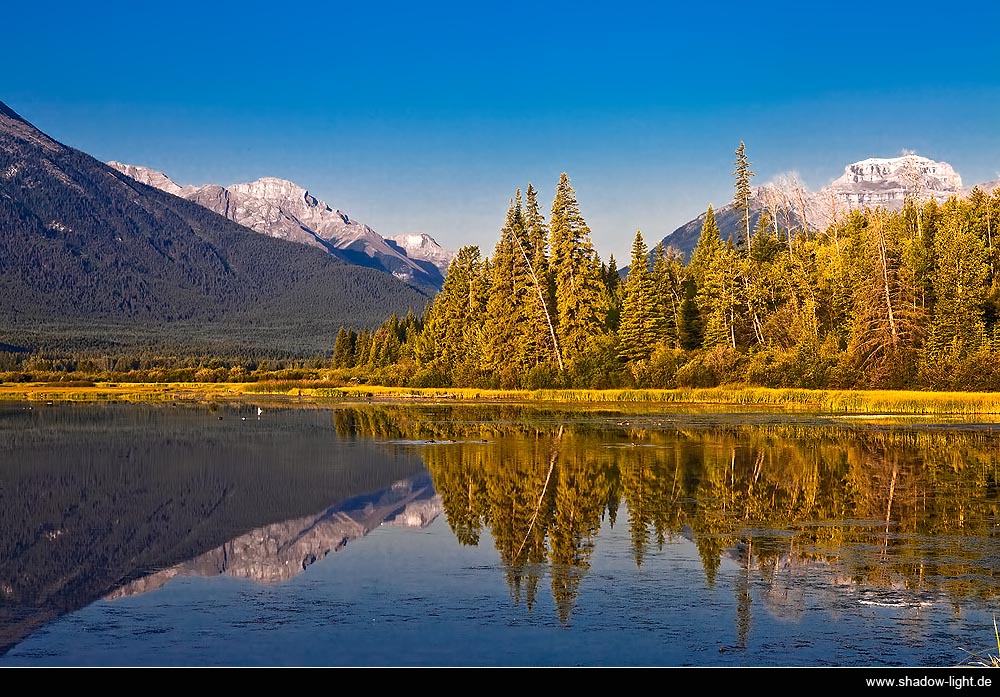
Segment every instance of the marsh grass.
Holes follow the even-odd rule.
[[[278,395],[333,401],[389,401],[444,400],[459,402],[487,402],[606,404],[679,404],[768,408],[835,414],[886,415],[919,415],[932,414],[981,415],[1000,414],[1000,393],[781,389],[739,386],[709,388],[592,390],[588,389],[502,390],[479,388],[423,388],[368,385],[341,385],[325,380],[279,380],[242,383],[96,383],[92,384],[28,383],[0,383],[0,399],[19,400],[73,400],[78,401],[123,400],[201,399],[216,396]]]

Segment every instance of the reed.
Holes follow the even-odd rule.
[[[266,382],[236,383],[98,383],[94,384],[26,383],[0,383],[0,400],[134,400],[210,398],[220,396],[278,395],[334,401],[373,400],[397,401],[444,400],[459,402],[498,402],[585,404],[638,404],[709,405],[772,408],[836,414],[874,414],[911,415],[934,414],[977,415],[1000,414],[1000,393],[906,391],[781,389],[743,386],[729,386],[710,388],[593,390],[589,389],[503,390],[479,388],[422,388],[369,385],[338,385],[325,380],[282,380]]]

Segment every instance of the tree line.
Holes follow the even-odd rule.
[[[562,173],[546,216],[532,183],[513,193],[492,254],[485,256],[478,246],[462,246],[449,268],[442,288],[421,310],[392,315],[377,325],[362,317],[356,325],[341,325],[326,354],[303,357],[242,354],[223,358],[132,355],[105,357],[0,352],[0,380],[55,379],[58,374],[104,375],[115,380],[202,379],[215,381],[291,379],[420,387],[540,388],[675,388],[741,384],[771,387],[865,389],[1000,390],[1000,255],[994,242],[1000,210],[1000,189],[988,193],[981,189],[940,202],[911,191],[900,210],[865,208],[842,213],[823,228],[807,224],[803,216],[780,215],[767,206],[751,212],[753,174],[742,142],[736,152],[733,207],[741,216],[737,231],[723,236],[711,205],[707,208],[698,241],[690,255],[659,242],[651,250],[640,230],[635,233],[627,273],[620,272],[614,256],[601,260],[568,175]]]
[[[850,210],[821,230],[797,221],[781,223],[765,207],[751,230],[749,168],[742,142],[737,152],[734,206],[742,213],[743,229],[725,240],[709,205],[698,241],[688,260],[682,252],[660,243],[650,250],[640,230],[634,236],[628,273],[622,277],[612,255],[605,264],[598,255],[567,174],[561,176],[547,221],[541,213],[533,185],[514,194],[492,256],[484,257],[477,246],[462,247],[449,268],[443,288],[420,317],[392,317],[375,330],[340,329],[331,363],[367,380],[407,385],[518,388],[698,387],[734,383],[776,387],[992,390],[1000,388],[998,253],[994,241],[1000,209],[1000,190],[988,194],[981,189],[940,202],[909,195],[900,211],[872,208]]]

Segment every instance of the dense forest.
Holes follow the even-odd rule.
[[[285,377],[417,387],[538,388],[669,388],[745,384],[772,387],[863,389],[1000,390],[1000,292],[995,231],[1000,213],[1000,190],[941,201],[912,194],[900,209],[868,208],[848,211],[822,230],[764,210],[751,228],[749,169],[742,143],[737,151],[734,202],[745,223],[736,237],[721,236],[712,207],[708,207],[696,248],[688,255],[661,242],[650,249],[640,230],[635,233],[627,273],[621,273],[614,256],[601,260],[568,175],[562,173],[546,218],[534,186],[515,191],[491,256],[472,245],[461,248],[449,269],[442,289],[419,313],[393,314],[379,326],[342,325],[326,357],[281,363]],[[254,379],[262,361],[238,355],[223,360],[183,358],[182,364],[157,356],[72,358],[10,353],[0,354],[0,377],[28,379],[41,372],[96,372],[120,379],[151,374],[230,380]]]
[[[450,267],[443,289],[420,319],[393,317],[375,331],[340,330],[333,365],[396,384],[516,388],[571,387],[696,387],[738,383],[775,387],[993,390],[1000,387],[998,256],[993,240],[1000,211],[1000,191],[989,195],[980,190],[941,202],[910,197],[899,211],[882,208],[849,211],[824,229],[782,227],[768,211],[736,241],[722,238],[710,206],[696,247],[689,257],[660,243],[650,251],[640,231],[635,233],[628,275],[622,279],[612,256],[605,264],[596,252],[570,180],[563,174],[547,221],[542,217],[533,186],[514,196],[492,255],[484,258],[476,247],[463,247]],[[750,223],[746,175],[740,175],[742,152],[738,151],[735,201]]]

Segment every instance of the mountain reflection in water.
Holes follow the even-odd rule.
[[[494,548],[512,603],[533,610],[547,594],[560,626],[571,628],[596,554],[615,529],[635,572],[671,544],[696,549],[704,589],[714,589],[723,569],[738,569],[732,588],[737,646],[751,642],[754,594],[772,616],[794,620],[818,602],[832,614],[858,606],[870,608],[995,608],[1000,592],[998,436],[990,425],[879,418],[868,421],[786,414],[542,408],[511,406],[337,406],[319,409],[267,409],[258,421],[255,406],[207,409],[114,405],[25,409],[0,409],[0,514],[6,539],[0,543],[3,642],[5,652],[46,622],[101,598],[114,599],[154,590],[176,576],[223,574],[270,584],[291,579],[328,555],[386,523],[426,526],[441,514],[459,546]],[[592,583],[625,589],[633,580],[601,577]]]
[[[388,457],[363,439],[341,442],[326,411],[271,408],[259,419],[256,406],[169,406],[114,404],[62,405],[0,404],[0,591],[0,654],[45,623],[108,595],[138,579],[191,560],[254,529],[324,512],[332,505],[387,488],[425,471],[419,457]]]
[[[178,575],[214,576],[222,574],[263,583],[275,583],[285,581],[301,573],[318,560],[345,547],[350,541],[359,539],[381,525],[396,525],[410,527],[426,527],[441,513],[440,497],[435,496],[428,476],[421,475],[393,483],[389,488],[371,495],[361,496],[333,506],[319,514],[276,523],[252,530],[190,560],[132,581],[109,594],[108,600],[154,590]]]

